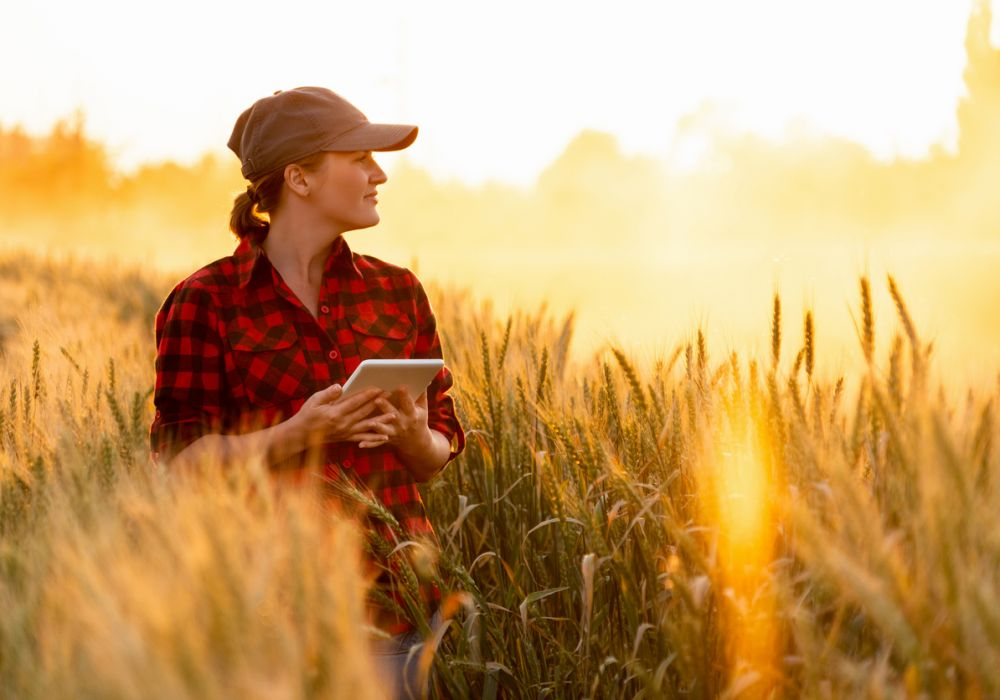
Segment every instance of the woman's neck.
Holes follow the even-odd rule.
[[[341,234],[337,232],[323,231],[314,226],[292,226],[285,222],[272,222],[268,235],[263,242],[262,246],[270,261],[286,281],[294,280],[311,285],[318,285],[322,278],[326,262],[332,246]]]

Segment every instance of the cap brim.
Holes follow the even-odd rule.
[[[333,139],[320,150],[327,151],[352,151],[356,150],[389,151],[401,150],[412,144],[416,138],[418,131],[418,127],[413,125],[383,124],[366,122]]]

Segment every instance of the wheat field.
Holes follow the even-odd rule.
[[[463,454],[423,490],[442,548],[426,557],[395,551],[409,576],[436,578],[445,589],[444,625],[428,630],[421,658],[431,697],[988,697],[1000,695],[1000,541],[994,519],[1000,508],[1000,465],[995,451],[997,386],[949,386],[894,282],[861,278],[856,300],[859,370],[845,377],[827,374],[812,317],[785,319],[776,295],[765,357],[712,353],[701,329],[646,370],[615,347],[583,363],[572,360],[573,318],[526,310],[501,319],[460,290],[430,288],[469,444]],[[6,253],[0,261],[0,426],[0,695],[4,698],[294,698],[379,697],[378,680],[367,653],[360,551],[369,546],[350,524],[315,510],[308,496],[275,491],[261,464],[181,475],[151,464],[146,450],[153,376],[152,317],[173,280],[134,268]],[[888,285],[900,329],[891,340],[873,335],[872,287]]]

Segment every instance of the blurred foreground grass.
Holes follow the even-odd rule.
[[[469,443],[465,453],[424,491],[442,545],[437,567],[449,587],[446,627],[437,630],[431,693],[438,697],[995,696],[1000,694],[1000,544],[993,521],[1000,507],[995,386],[941,387],[933,378],[933,359],[895,289],[901,334],[883,349],[871,334],[870,286],[863,280],[858,317],[859,353],[870,362],[857,376],[826,377],[811,318],[785,320],[775,299],[768,357],[713,356],[701,333],[641,374],[630,357],[612,350],[584,365],[571,362],[572,319],[527,312],[499,320],[458,292],[431,290]],[[271,490],[259,464],[195,476],[164,473],[147,462],[145,432],[151,416],[152,314],[173,280],[131,270],[7,255],[0,265],[0,487],[0,696],[21,698],[334,697],[378,695],[365,645],[358,538],[349,525],[314,511],[310,500]]]

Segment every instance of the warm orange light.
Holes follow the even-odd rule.
[[[720,613],[730,677],[730,690],[736,693],[747,691],[749,697],[766,697],[781,674],[776,666],[778,637],[775,622],[775,604],[771,587],[773,578],[769,569],[773,559],[776,522],[773,504],[776,500],[778,486],[770,476],[760,445],[745,429],[730,432],[728,427],[717,431],[727,433],[711,449],[713,457],[701,467],[701,498],[709,522],[717,528],[717,557]]]
[[[818,351],[832,373],[858,358],[849,306],[859,273],[896,276],[920,327],[957,383],[992,377],[1000,360],[1000,326],[990,322],[1000,287],[995,273],[1000,257],[995,240],[1000,224],[995,185],[1000,173],[1000,53],[990,44],[990,4],[978,0],[967,29],[965,95],[958,106],[957,154],[940,147],[920,160],[883,162],[856,143],[802,130],[775,142],[722,128],[718,110],[703,108],[678,127],[678,149],[690,140],[705,146],[704,158],[680,172],[649,156],[630,155],[615,136],[583,129],[530,187],[438,181],[408,161],[409,151],[397,154],[379,206],[383,222],[376,228],[347,234],[353,249],[419,268],[421,279],[470,287],[477,296],[492,299],[498,312],[545,303],[558,315],[576,309],[574,353],[583,360],[615,339],[642,362],[670,352],[697,326],[704,326],[712,347],[765,351],[770,298],[776,286],[782,290],[790,318],[807,306],[815,312]],[[154,164],[127,176],[114,172],[108,148],[87,138],[80,117],[39,138],[6,126],[0,133],[0,209],[4,214],[0,246],[135,259],[182,275],[231,251],[235,244],[226,228],[232,197],[244,187],[233,155],[208,156],[192,165]],[[876,353],[891,348],[892,302],[883,291],[876,299]]]

